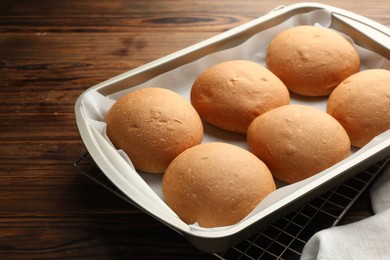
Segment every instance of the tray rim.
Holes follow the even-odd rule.
[[[304,12],[322,9],[326,9],[331,11],[344,17],[350,17],[381,32],[390,38],[390,29],[380,24],[369,19],[342,9],[327,5],[315,3],[299,3],[283,7],[278,8],[256,19],[193,45],[171,54],[121,74],[89,88],[80,95],[75,104],[75,109],[76,123],[82,139],[88,151],[101,170],[105,173],[114,170],[109,159],[108,159],[97,140],[93,129],[85,122],[81,107],[81,101],[85,95],[94,90],[104,94],[115,92],[122,87],[120,84],[123,80],[139,75],[151,69],[173,61],[190,53],[196,51],[200,53],[209,45],[225,41],[244,31],[249,30],[255,26],[268,21],[273,18],[277,18],[298,11]],[[247,223],[241,228],[239,224],[226,230],[211,232],[202,232],[193,231],[189,232],[188,225],[180,226],[174,226],[163,218],[164,214],[158,210],[153,213],[147,209],[154,205],[140,205],[134,203],[137,207],[156,218],[161,222],[184,236],[197,247],[202,250],[213,252],[219,251],[227,246],[239,241],[243,236],[237,233],[244,233],[246,238],[249,229],[253,226],[257,227],[256,222],[267,217],[261,217],[257,214],[246,221]],[[377,161],[387,156],[390,152],[390,139],[373,150],[371,155]],[[297,198],[304,195],[310,191],[323,190],[325,187],[330,189],[329,184],[322,187],[313,187],[314,183],[313,182],[292,194]],[[118,179],[110,180],[122,191],[125,187],[118,184],[124,180]],[[357,163],[353,167],[360,166],[366,163],[364,160]],[[273,219],[263,220],[265,226]],[[378,155],[378,151],[385,151],[386,154]],[[285,201],[287,207],[292,202]],[[371,159],[369,163],[374,163]],[[113,89],[109,86],[115,86]]]

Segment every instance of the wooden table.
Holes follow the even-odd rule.
[[[236,0],[213,1],[197,0],[189,1],[151,0],[49,1],[33,1],[1,0],[0,5],[0,202],[0,259],[43,259],[47,258],[74,259],[182,258],[215,258],[197,250],[179,235],[86,178],[75,170],[73,163],[84,151],[74,119],[74,104],[78,96],[89,87],[107,79],[261,16],[279,5],[287,5],[297,1],[274,1]],[[324,3],[344,8],[390,26],[390,5],[388,0],[348,1],[322,1]],[[368,196],[364,195],[347,217],[346,221],[354,221],[371,215]]]

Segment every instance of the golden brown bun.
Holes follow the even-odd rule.
[[[343,80],[349,76],[359,71],[360,63],[360,59],[358,54],[353,45],[333,30],[326,28],[322,28],[311,26],[296,26],[280,33],[273,39],[268,47],[266,61],[268,68],[283,81],[288,88],[294,93],[306,96],[327,96]]]
[[[239,147],[224,143],[210,143],[199,145],[188,149],[174,159],[167,169],[163,177],[162,188],[166,203],[171,207],[184,222],[191,224],[198,222],[201,227],[214,227],[232,225],[237,223],[250,213],[264,197],[275,190],[275,184],[272,176],[266,165],[251,153]]]
[[[349,156],[350,150],[350,142],[347,134],[341,125],[332,117],[326,113],[320,110],[310,106],[298,105],[287,105],[272,110],[260,116],[253,121],[248,130],[247,139],[250,151],[257,155],[261,160],[265,162],[275,177],[287,183],[293,183],[304,179],[316,174]]]
[[[207,69],[199,75],[192,87],[191,94],[191,101],[193,105],[198,112],[202,119],[213,125],[226,130],[245,134],[249,125],[254,118],[263,113],[278,106],[289,104],[290,100],[288,89],[281,81],[266,68],[257,63],[245,60],[233,60],[215,65]]]
[[[382,69],[371,69],[354,74],[345,80],[333,91],[328,100],[327,108],[327,112],[337,119],[343,126],[349,135],[352,145],[357,147],[361,147],[368,143],[371,139],[390,128],[390,71]]]
[[[135,168],[142,171],[152,173],[162,173],[173,159],[184,150],[197,144],[201,143],[203,136],[203,126],[200,118],[196,111],[191,104],[178,94],[169,90],[160,88],[144,88],[128,94],[122,97],[114,104],[105,117],[105,121],[107,125],[107,134],[115,147],[124,150],[131,160]]]

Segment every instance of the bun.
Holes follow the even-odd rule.
[[[250,151],[259,157],[269,168],[275,177],[287,183],[293,183],[304,179],[316,174],[349,156],[350,150],[350,142],[347,134],[341,125],[332,117],[326,113],[310,106],[298,105],[287,105],[272,110],[256,118],[251,124],[248,130],[247,139]]]
[[[327,112],[338,120],[347,132],[351,140],[352,145],[356,147],[361,147],[368,143],[371,139],[385,131],[390,129],[390,71],[382,69],[372,69],[357,73],[349,77],[345,80],[333,91],[328,100],[327,108]]]
[[[250,213],[257,205],[262,200],[270,193],[275,190],[275,184],[271,174],[266,165],[255,156],[246,150],[226,143],[209,143],[196,146],[186,150],[171,162],[163,177],[162,190],[166,202],[186,224],[192,224],[198,222],[201,227],[214,227],[232,225],[237,223]]]
[[[207,69],[197,77],[193,85],[191,91],[191,102],[202,118],[209,123],[222,129],[245,134],[251,121],[259,115],[276,107],[283,105],[289,104],[290,100],[288,89],[276,76],[263,66],[254,62],[245,60],[232,60],[215,65]]]
[[[173,159],[179,154],[188,148],[201,143],[203,136],[203,126],[200,117],[190,103],[178,94],[169,90],[160,88],[145,88],[130,93],[120,98],[111,108],[105,117],[105,121],[107,125],[107,135],[113,144],[118,149],[122,149],[130,158],[135,168],[142,171],[152,173],[162,173]]]
[[[282,80],[289,90],[297,94],[308,96],[328,96],[335,87],[343,80],[349,76],[359,71],[360,63],[360,59],[358,54],[353,45],[340,35],[331,29],[311,26],[297,26],[286,30],[277,35],[271,42],[267,51],[266,62],[269,69]]]

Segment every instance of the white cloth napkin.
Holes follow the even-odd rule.
[[[387,169],[383,173],[373,185],[370,192],[372,207],[375,215],[366,219],[351,224],[334,227],[317,232],[307,243],[304,248],[302,253],[301,260],[317,259],[320,260],[356,259],[360,260],[371,259],[390,259],[390,165],[387,165]]]
[[[370,190],[371,203],[373,211],[376,213],[379,213],[384,211],[388,209],[390,209],[390,165],[388,164],[386,169],[383,173],[376,181],[372,186]],[[390,218],[389,220],[389,225],[390,223]]]

